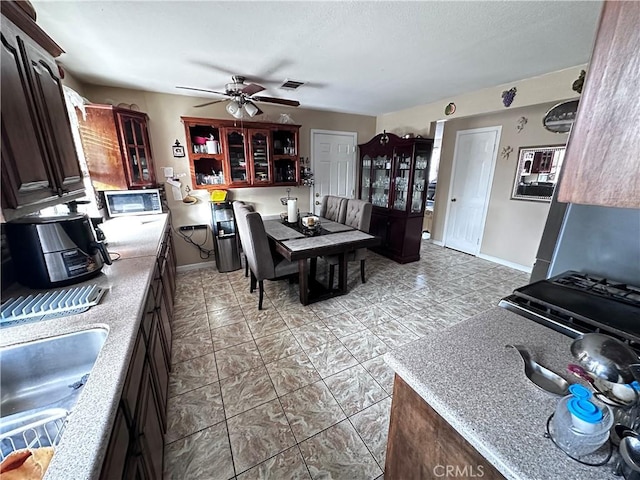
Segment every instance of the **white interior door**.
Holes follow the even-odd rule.
[[[311,136],[312,149],[311,154],[311,167],[314,174],[314,185],[311,189],[311,203],[315,215],[319,215],[322,197],[326,195],[334,195],[351,198],[355,196],[356,153],[357,133],[353,132],[340,132],[311,129]]]
[[[444,245],[450,248],[474,255],[479,254],[496,159],[501,127],[484,128],[459,131],[456,136],[451,185],[449,191]]]

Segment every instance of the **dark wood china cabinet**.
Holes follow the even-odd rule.
[[[428,181],[431,153],[433,143],[432,139],[416,138],[404,139],[388,132],[378,135],[365,144],[359,145],[360,153],[359,165],[360,177],[359,198],[373,203],[370,233],[383,239],[381,245],[372,249],[400,263],[405,263],[419,260],[419,255]]]
[[[294,186],[300,182],[299,154],[299,126],[260,122],[241,122],[230,120],[182,117],[185,129],[192,180],[194,188],[211,190],[225,188],[261,187],[268,186]]]
[[[121,190],[154,187],[156,183],[147,124],[148,118],[145,113],[107,105],[86,105],[86,117],[78,110],[80,135],[88,168],[94,187],[98,190]]]

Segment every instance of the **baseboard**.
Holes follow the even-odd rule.
[[[527,273],[531,273],[533,267],[530,267],[505,260],[500,258],[487,255],[480,253],[476,257],[483,259],[521,271]]]
[[[437,240],[433,239],[430,239],[431,243],[438,246],[443,246],[444,248],[444,242],[442,241]]]
[[[203,262],[192,264],[177,266],[176,271],[179,273],[195,270],[206,268],[216,267],[215,266],[215,261],[209,261],[207,262]]]

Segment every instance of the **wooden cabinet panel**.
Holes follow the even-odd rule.
[[[152,329],[150,342],[148,346],[148,355],[153,377],[154,389],[157,395],[161,422],[163,432],[166,425],[166,409],[169,377],[169,373],[163,342],[161,335],[159,321],[156,316]]]
[[[123,409],[130,426],[133,427],[135,415],[137,409],[141,383],[144,371],[146,354],[146,346],[141,332],[137,337],[122,395],[122,399]]]
[[[362,200],[371,202],[374,206],[371,222],[370,233],[383,239],[381,244],[373,250],[400,263],[405,263],[419,260],[422,230],[422,222],[424,217],[431,151],[433,142],[431,139],[402,139],[395,135],[383,133],[360,145],[359,196]]]
[[[24,40],[25,54],[29,67],[28,71],[31,79],[35,98],[39,109],[45,135],[45,139],[52,154],[53,165],[62,193],[69,193],[84,189],[82,173],[78,161],[63,93],[61,80],[58,74],[58,68],[53,59],[47,55],[38,47],[30,41]]]
[[[403,480],[440,478],[480,478],[492,480],[500,480],[505,478],[470,444],[396,374],[394,384],[394,393],[392,402],[385,468],[385,480]]]
[[[628,1],[620,2],[609,1],[604,4],[594,48],[576,118],[568,142],[557,200],[563,202],[632,208],[640,208],[640,136],[637,131],[640,112],[636,86],[640,83],[640,27],[640,3]]]
[[[45,207],[80,197],[84,190],[83,180],[77,157],[57,66],[50,54],[32,40],[5,16],[5,11],[17,19],[24,12],[12,2],[2,2],[2,58],[1,62],[2,120],[2,198],[3,218],[10,219],[33,212]],[[51,48],[54,44],[28,16],[22,16],[19,21]]]
[[[136,440],[140,449],[141,455],[149,475],[150,479],[162,479],[164,445],[163,430],[160,420],[160,414],[152,384],[151,374],[147,370],[147,374],[143,380],[143,386],[141,403],[142,407],[137,422],[138,428]]]
[[[148,120],[146,113],[115,107],[110,105],[86,105],[86,118],[78,111],[78,116],[80,135],[84,152],[92,182],[96,190],[123,190],[135,188],[156,187],[156,182],[147,124]]]
[[[0,63],[2,83],[1,89],[2,123],[2,183],[5,208],[15,208],[57,196],[57,192],[40,129],[38,117],[32,97],[27,75],[22,61],[16,29],[3,17],[2,22],[2,54]]]
[[[246,122],[244,127],[237,127],[237,121],[187,117],[181,117],[185,127],[193,188],[210,190],[233,187],[232,188],[297,185],[300,181],[299,154],[299,126],[257,122]],[[209,153],[202,144],[203,140],[212,136],[216,139],[220,138],[221,152]]]
[[[126,422],[123,410],[119,408],[114,424],[102,469],[100,476],[100,480],[107,480],[120,479],[124,477],[127,457],[129,449],[130,432]]]

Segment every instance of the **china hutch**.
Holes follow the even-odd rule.
[[[145,113],[109,105],[85,105],[86,116],[78,111],[78,116],[80,136],[90,176],[96,190],[123,190],[155,187],[156,183],[147,126],[148,118]]]
[[[418,138],[401,138],[393,134],[385,132],[376,136],[367,143],[359,145],[360,153],[359,199],[372,202],[373,208],[369,233],[382,238],[381,245],[373,250],[400,263],[405,263],[419,260],[423,220],[425,209],[431,152],[433,143],[432,139]]]
[[[207,189],[255,187],[270,186],[296,186],[300,181],[299,154],[299,125],[258,122],[240,122],[236,120],[226,120],[188,117],[182,117],[185,129],[192,182],[195,189]]]

